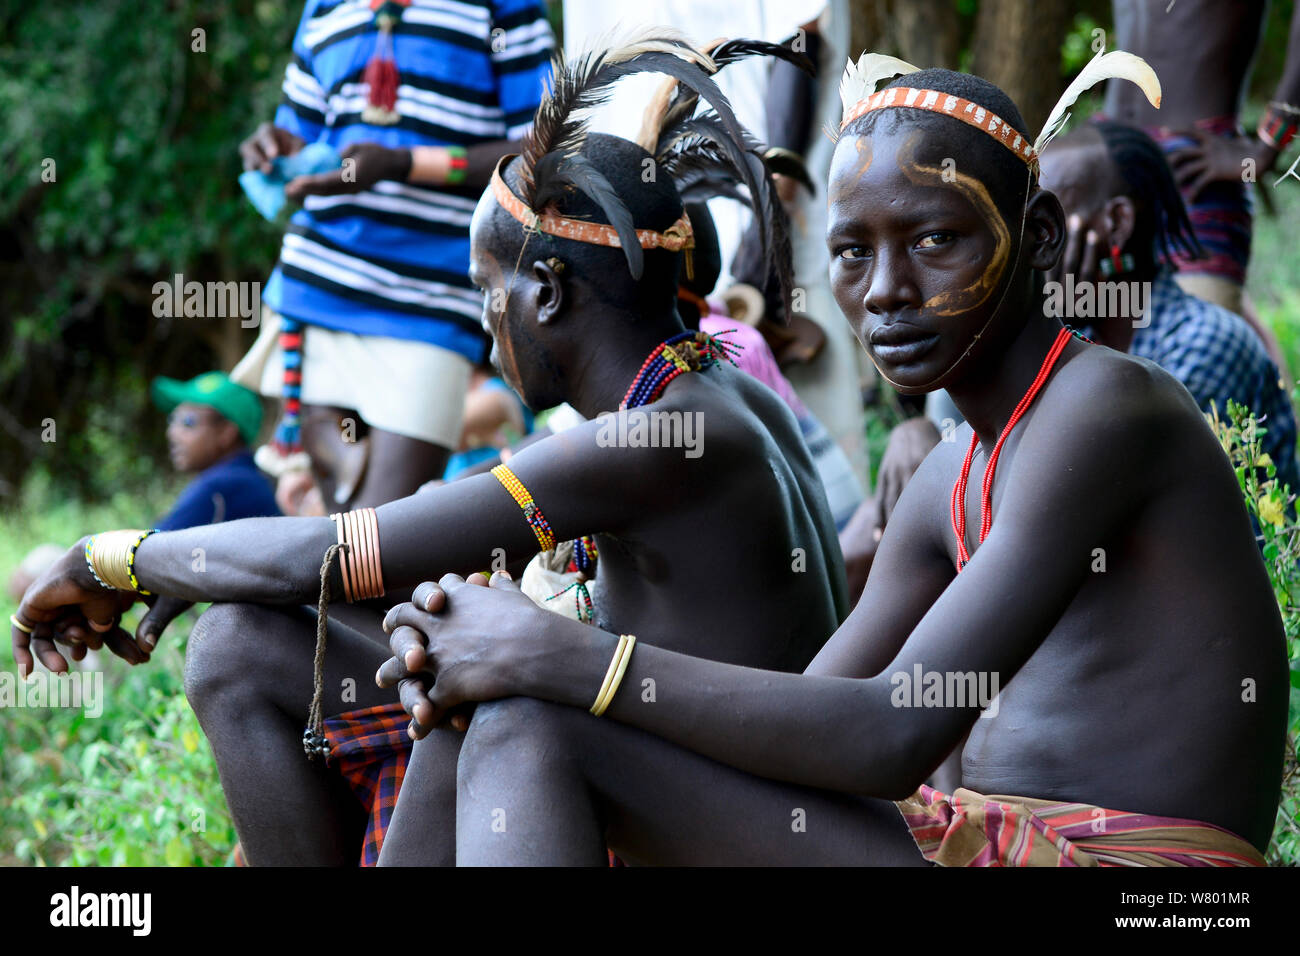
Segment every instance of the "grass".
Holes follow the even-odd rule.
[[[97,719],[78,709],[13,707],[0,715],[0,760],[5,798],[0,804],[0,865],[223,865],[236,841],[209,748],[184,697],[181,677],[185,641],[197,615],[192,612],[173,623],[151,662],[132,669],[104,651],[104,710]],[[55,497],[39,476],[28,481],[19,506],[0,517],[0,574],[5,580],[27,551],[40,542],[73,543],[90,528],[147,525],[176,492],[165,480],[136,497],[121,493],[103,506],[89,506]],[[8,640],[0,651],[0,673],[17,674]],[[4,616],[16,609],[7,595],[0,604]]]

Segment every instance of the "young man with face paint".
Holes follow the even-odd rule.
[[[539,549],[538,517],[558,542],[593,533],[600,552],[597,625],[645,634],[663,646],[740,665],[796,671],[804,667],[847,612],[843,567],[822,485],[793,415],[777,395],[725,362],[673,378],[648,410],[698,416],[705,426],[698,456],[680,447],[602,445],[600,413],[617,412],[652,349],[685,331],[675,306],[682,252],[660,244],[684,212],[673,178],[645,149],[624,139],[592,135],[582,148],[644,235],[639,278],[629,272],[631,252],[545,233],[557,210],[600,232],[601,207],[568,187],[531,230],[501,205],[521,203],[523,160],[506,161],[473,216],[471,278],[485,293],[483,321],[505,380],[536,410],[567,401],[591,420],[512,455],[508,467],[534,503],[522,511],[509,481],[488,474],[467,478],[376,508],[383,584],[391,590],[452,570],[462,574],[531,558]],[[302,604],[317,600],[323,556],[344,532],[326,517],[237,521],[218,527],[150,535],[133,550],[134,590],[216,603],[197,624],[186,655],[186,690],[210,741],[245,855],[251,863],[353,864],[367,820],[336,771],[303,759],[303,727],[313,695],[312,643],[317,619]],[[12,622],[17,665],[30,672],[34,655],[54,671],[67,668],[53,642],[108,646],[134,664],[147,659],[159,636],[146,619],[135,642],[117,626],[121,611],[138,597],[131,589],[105,590],[97,580],[112,554],[87,562],[84,541],[30,588]],[[400,688],[417,738],[399,811],[389,832],[398,851],[384,862],[452,861],[456,760],[463,734],[442,725],[417,679]],[[320,685],[324,715],[361,710],[353,724],[372,728],[375,709],[389,705],[377,732],[391,751],[411,754],[405,718],[392,690],[378,689],[371,677],[388,654],[374,605],[333,606]],[[346,739],[333,753],[335,767],[378,763]],[[396,790],[386,755],[374,781],[377,810]],[[665,57],[680,41],[668,34],[655,41],[642,69],[655,71]],[[353,588],[373,570],[348,557]],[[349,578],[334,564],[332,594],[343,594]],[[365,536],[349,539],[356,556],[374,553]],[[201,574],[194,569],[195,548],[206,556]],[[537,183],[546,164],[531,163]],[[625,50],[621,64],[642,62]],[[658,175],[643,179],[649,161]]]
[[[1231,469],[1185,389],[1153,364],[1076,339],[1043,310],[1043,277],[1061,254],[1066,222],[1058,199],[1036,185],[1035,148],[1013,103],[985,80],[931,69],[904,77],[842,128],[829,183],[832,283],[845,316],[883,376],[908,393],[947,387],[966,419],[954,442],[937,445],[899,499],[860,603],[803,675],[777,674],[703,660],[540,613],[500,574],[485,589],[451,576],[424,585],[387,619],[394,655],[379,676],[399,680],[413,652],[437,678],[431,697],[438,708],[480,702],[459,760],[458,859],[465,863],[599,863],[606,844],[629,861],[666,864],[793,863],[1000,865],[1259,865],[1273,825],[1282,766],[1288,683],[1281,622]],[[965,735],[962,788],[946,796],[921,785]],[[970,690],[981,680],[998,695],[991,701]],[[493,829],[494,812],[510,821],[505,833]],[[495,621],[489,642],[478,621]]]

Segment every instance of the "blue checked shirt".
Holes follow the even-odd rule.
[[[1255,416],[1264,418],[1263,446],[1276,465],[1278,481],[1289,485],[1293,493],[1300,491],[1296,454],[1296,424],[1289,398],[1281,383],[1279,371],[1269,357],[1259,337],[1241,317],[1227,309],[1186,294],[1167,273],[1153,281],[1149,309],[1150,325],[1137,329],[1129,353],[1153,361],[1180,381],[1205,412],[1213,401],[1223,417],[1228,398],[1248,407]]]

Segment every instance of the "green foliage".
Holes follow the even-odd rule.
[[[18,489],[30,466],[44,464],[60,487],[84,497],[103,498],[120,482],[141,476],[139,466],[110,471],[97,453],[129,437],[132,454],[161,452],[161,431],[148,406],[147,380],[158,372],[185,378],[220,363],[248,336],[234,319],[159,320],[152,315],[153,286],[179,272],[196,281],[264,281],[275,262],[280,230],[257,215],[238,190],[238,145],[260,122],[272,119],[300,5],[257,0],[149,0],[135,4],[68,0],[59,3],[0,4],[0,169],[0,312],[8,319],[0,327],[0,494]],[[57,443],[40,436],[46,419],[57,422]]]
[[[5,797],[0,803],[0,864],[222,865],[236,841],[211,753],[183,693],[181,678],[185,639],[196,616],[193,612],[173,623],[150,662],[132,669],[105,651],[98,661],[104,672],[104,712],[94,719],[79,709],[15,707],[0,711],[0,774]],[[0,570],[6,575],[18,564],[25,550],[42,540],[69,543],[91,528],[146,523],[160,503],[170,500],[173,489],[159,481],[150,494],[131,497],[121,490],[107,504],[87,507],[59,497],[47,479],[37,475],[25,488],[20,507],[0,520]],[[8,640],[0,642],[0,672],[16,673]],[[0,605],[4,617],[16,608],[7,597]]]
[[[1269,855],[1271,863],[1286,865],[1300,865],[1300,769],[1297,765],[1296,741],[1300,738],[1300,528],[1290,507],[1291,489],[1276,480],[1276,467],[1262,446],[1262,419],[1256,419],[1246,407],[1230,400],[1223,420],[1213,405],[1207,418],[1234,469],[1246,506],[1259,531],[1262,553],[1284,625],[1291,671],[1290,706],[1288,716],[1288,744],[1281,803]]]

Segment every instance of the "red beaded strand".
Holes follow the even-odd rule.
[[[1069,328],[1063,328],[1058,334],[1036,377],[1014,410],[1006,426],[1002,431],[987,462],[982,487],[980,544],[986,539],[991,527],[991,493],[997,461],[1003,445],[1013,429],[1030,406],[1045,383],[1057,360],[1073,334]],[[962,469],[953,490],[950,513],[958,549],[958,573],[969,562],[970,556],[965,544],[966,516],[965,500],[969,475],[978,443],[978,436],[973,434],[970,446],[963,462]]]

